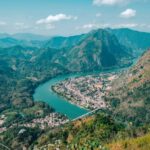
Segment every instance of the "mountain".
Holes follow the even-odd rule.
[[[18,46],[29,47],[37,47],[39,48],[44,46],[48,39],[49,41],[50,37],[48,36],[39,35],[35,34],[27,33],[22,33],[12,34],[12,35],[10,34],[0,33],[0,47],[2,48],[6,48],[16,46],[20,45]]]
[[[38,35],[39,34],[25,33],[18,33],[14,34],[0,33],[0,39],[5,38],[13,38],[18,40],[33,41],[40,41],[47,40],[51,38],[50,36]]]
[[[0,45],[1,49],[3,47],[11,47],[17,45],[21,44],[19,43],[21,42],[15,39],[10,37],[8,37],[0,39]]]
[[[0,47],[3,48],[7,48],[15,46],[30,47],[38,47],[38,48],[42,47],[45,43],[45,41],[33,41],[21,40],[10,37],[6,37],[4,38],[0,38]]]
[[[126,73],[121,74],[121,76],[115,81],[114,82],[112,86],[112,91],[108,94],[107,101],[109,102],[112,109],[113,115],[117,117],[115,118],[120,118],[123,122],[125,121],[129,121],[136,125],[140,125],[146,123],[150,123],[150,74],[150,50],[146,51],[134,67],[130,68]]]
[[[86,35],[64,38],[61,37],[61,42],[59,37],[52,40],[53,41],[51,47],[43,48],[39,49],[39,51],[34,61],[35,62],[34,67],[39,69],[46,74],[49,72],[49,68],[57,68],[57,72],[60,68],[60,70],[64,70],[66,72],[72,72],[89,71],[105,69],[110,69],[116,67],[122,67],[131,64],[131,60],[132,56],[131,52],[124,46],[121,45],[115,36],[111,34],[105,30],[101,29],[90,32]],[[70,42],[70,46],[66,47],[67,42],[68,42],[71,41],[73,42]],[[63,47],[65,48],[51,48],[54,47],[60,47],[58,46]],[[58,44],[59,46],[56,45]]]
[[[68,50],[65,54],[61,56],[65,62],[59,62],[59,60],[56,61],[59,63],[64,63],[64,65],[72,71],[88,71],[102,69],[124,65],[129,62],[125,60],[129,60],[131,56],[131,54],[126,47],[121,45],[115,36],[103,29],[98,29],[100,30],[95,30],[87,34],[85,38],[79,42],[79,43]]]
[[[113,34],[115,34],[121,44],[125,45],[127,47],[131,48],[133,50],[133,54],[136,56],[138,56],[142,54],[143,52],[149,48],[150,48],[150,33],[142,32],[133,30],[126,28],[123,28],[119,29],[107,29]]]

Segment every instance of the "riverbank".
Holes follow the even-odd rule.
[[[73,104],[77,105],[77,106],[91,110],[102,108],[106,108],[107,106],[107,105],[103,98],[109,91],[111,89],[111,85],[112,81],[116,79],[118,77],[116,73],[106,73],[108,74],[104,74],[92,75],[84,76],[73,78],[68,79],[63,81],[56,84],[51,87],[54,92],[63,97],[67,100]]]

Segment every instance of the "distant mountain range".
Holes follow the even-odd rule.
[[[10,34],[0,33],[0,47],[9,47],[18,45],[23,46],[32,46],[40,48],[54,48],[58,49],[67,47],[71,47],[76,45],[82,40],[87,37],[89,33],[78,35],[68,37],[58,36],[53,37],[47,36],[39,35],[28,33],[19,33],[11,35]],[[105,30],[116,36],[120,43],[121,44],[133,50],[135,56],[136,55],[141,54],[144,50],[149,48],[150,42],[150,33],[143,32],[132,30],[127,28],[113,29],[107,28],[109,29],[103,29]]]
[[[97,29],[99,30],[94,30],[86,34],[68,37],[57,37],[49,38],[44,40],[42,35],[40,39],[39,35],[21,34],[10,38],[8,34],[0,34],[0,59],[1,65],[0,74],[1,80],[0,91],[0,99],[3,99],[3,101],[10,102],[10,107],[12,104],[18,106],[22,103],[24,106],[28,105],[32,103],[32,93],[35,85],[47,80],[59,74],[64,74],[74,72],[84,72],[124,67],[131,65],[133,59],[139,57],[142,52],[146,51],[146,48],[149,47],[148,43],[150,34],[126,29],[110,30],[112,29]],[[131,41],[130,33],[132,37],[135,33],[136,39],[140,38],[139,41],[133,39],[132,44],[128,44],[124,43],[121,39],[125,39]],[[15,95],[13,91],[15,87],[19,90],[15,92]],[[4,92],[6,87],[9,88],[6,92]],[[136,50],[134,47],[131,45],[137,45],[136,46]],[[24,40],[20,38],[24,36]],[[7,81],[4,85],[3,81]],[[22,102],[22,97],[25,99]],[[140,42],[141,36],[142,38],[141,43]],[[33,37],[33,40],[29,40]],[[34,81],[31,79],[37,79]]]
[[[40,41],[50,39],[48,38],[52,38],[49,36],[45,36],[36,34],[26,33],[18,33],[14,34],[0,33],[0,39],[5,38],[13,38],[19,40],[23,40],[32,41],[36,40]]]

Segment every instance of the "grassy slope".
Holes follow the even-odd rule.
[[[110,150],[149,150],[150,148],[150,134],[147,134],[141,137],[135,138],[134,138],[123,140],[118,141],[110,144],[107,146]]]

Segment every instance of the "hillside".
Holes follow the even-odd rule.
[[[150,123],[150,94],[149,96],[150,90],[150,50],[146,51],[134,67],[128,70],[127,73],[122,74],[118,80],[114,81],[113,86],[112,84],[113,89],[107,98],[108,101],[111,105],[113,109],[113,114],[117,117],[122,119],[122,121],[130,121],[134,123],[136,125],[140,125],[146,123]]]
[[[81,149],[90,150],[127,150],[131,150],[131,148],[134,150],[146,150],[150,147],[149,142],[150,137],[149,134],[149,129],[148,131],[149,126],[137,128],[138,127],[127,126],[124,124],[117,121],[116,120],[113,116],[107,115],[106,112],[100,112],[90,117],[89,117],[67,124],[62,128],[58,128],[51,131],[47,131],[44,133],[39,137],[34,145],[38,150],[42,147],[49,150],[55,150],[56,148],[60,148],[61,150],[65,150],[69,147],[69,150]]]
[[[135,150],[146,150],[150,149],[150,141],[149,143],[150,139],[150,134],[146,134],[146,135],[136,138],[131,138],[123,140],[119,140],[115,142],[108,145],[107,147],[111,150],[132,150],[130,149]]]

